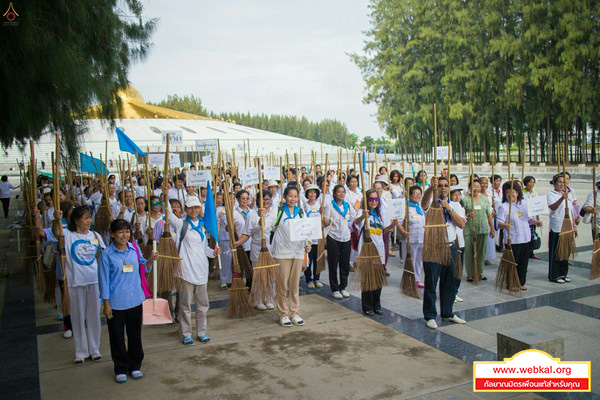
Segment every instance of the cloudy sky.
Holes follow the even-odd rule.
[[[158,28],[153,37],[153,48],[146,61],[133,65],[130,75],[131,84],[140,91],[145,100],[154,102],[164,99],[169,94],[192,94],[201,98],[205,107],[214,111],[270,113],[305,116],[314,121],[326,118],[334,118],[346,123],[350,131],[362,136],[381,137],[382,133],[375,121],[376,106],[363,104],[364,86],[359,69],[351,62],[347,53],[361,51],[369,25],[367,0],[219,0],[145,0],[144,16],[159,18]]]

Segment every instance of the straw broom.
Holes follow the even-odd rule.
[[[108,232],[110,224],[112,220],[112,216],[109,197],[107,179],[104,175],[104,170],[102,173],[100,180],[100,189],[102,193],[102,198],[97,210],[94,222],[94,230],[102,235],[107,232]],[[94,157],[91,151],[90,156],[92,159],[97,175],[99,172]]]
[[[145,161],[144,165],[146,178],[147,204],[147,212],[146,216],[147,224],[147,228],[149,228],[148,238],[148,242],[144,244],[142,248],[142,252],[145,258],[147,258],[152,254],[154,241],[153,232],[154,227],[151,224],[151,197],[153,192],[151,191],[152,179],[150,178],[149,159],[148,155],[145,157]],[[147,155],[149,152],[149,148],[147,148]]]
[[[479,270],[478,260],[477,243],[477,233],[475,227],[474,216],[472,224],[472,230],[473,254],[473,262],[474,270],[473,275],[473,280],[475,284],[478,284],[480,281],[481,274]],[[472,142],[471,140],[470,169],[470,179],[471,187],[470,189],[471,203],[472,210],[475,214],[474,193],[474,166],[472,150]]]
[[[316,270],[316,274],[320,274],[321,272],[325,270],[325,265],[326,257],[325,259],[326,243],[326,239],[324,234],[322,238],[318,239],[317,248],[317,257],[316,261],[317,263]],[[325,197],[328,192],[328,186],[327,173],[323,182],[323,191],[322,195],[320,211],[321,219],[321,225],[324,226],[324,209]],[[325,154],[325,167],[328,171],[328,154]]]
[[[36,283],[38,293],[44,294],[46,290],[46,282],[44,274],[44,267],[41,252],[40,238],[39,231],[41,228],[39,218],[35,218],[34,222],[35,242],[35,258],[33,259],[35,267]],[[37,191],[37,172],[35,155],[34,150],[34,142],[30,140],[31,162],[31,173],[33,188],[33,206],[37,207],[36,201],[37,197],[36,195]],[[58,191],[56,191],[53,196],[58,199]],[[58,183],[55,175],[55,187],[57,187]]]
[[[597,212],[594,212],[593,219],[594,244],[593,249],[591,267],[590,275],[590,279],[597,279],[600,275],[600,239],[598,239],[597,224]],[[594,206],[592,207],[597,207],[597,193],[598,189],[596,187],[596,166],[593,169],[593,194]]]
[[[423,256],[423,261],[434,263],[446,266],[451,264],[451,257],[450,250],[448,243],[447,227],[444,215],[442,211],[438,195],[438,189],[436,185],[433,188],[433,196],[431,205],[426,215],[425,226]],[[436,105],[434,102],[434,143],[437,143],[437,130]],[[437,152],[434,148],[434,176],[437,176]]]
[[[369,219],[366,217],[364,224],[364,242],[359,255],[355,262],[355,270],[359,271],[361,291],[374,291],[386,284],[386,277],[384,268],[380,256],[376,247],[370,236],[369,227]],[[366,190],[363,199],[364,210],[368,210],[367,205]],[[364,189],[364,172],[361,170],[361,184]],[[362,165],[362,154],[359,154],[360,160],[360,165]]]
[[[233,211],[233,203],[228,190],[230,184],[229,177],[226,175],[226,180],[224,193],[225,197],[225,204],[227,223],[227,228],[229,232],[229,236],[231,251],[235,254],[232,254],[232,285],[229,291],[230,295],[228,309],[228,316],[235,318],[243,318],[255,315],[256,311],[250,301],[250,296],[247,288],[241,276],[241,272],[238,258],[235,253],[239,252],[235,247],[234,239],[235,235]]]
[[[566,261],[572,256],[574,256],[576,251],[575,238],[575,231],[569,210],[568,199],[568,188],[566,185],[566,147],[563,153],[563,177],[565,184],[564,188],[565,204],[565,213],[558,241],[556,256],[559,261]]]
[[[175,243],[172,237],[169,226],[168,197],[165,193],[164,197],[165,211],[165,218],[164,231],[159,242],[158,247],[159,258],[158,263],[158,292],[169,292],[175,287],[177,282],[175,278],[179,275],[180,265],[180,257]],[[163,190],[169,177],[169,157],[170,137],[166,134],[166,147],[164,167],[165,178],[163,181]],[[153,285],[153,275],[150,275],[150,280],[149,284]]]
[[[260,217],[261,229],[261,248],[257,262],[254,271],[252,286],[250,296],[253,304],[264,304],[272,301],[273,295],[279,286],[284,284],[283,283],[279,267],[267,248],[265,236],[265,223],[264,216]],[[260,160],[258,160],[259,180],[260,204],[264,210],[262,182],[263,180]]]
[[[517,264],[514,257],[510,235],[510,229],[507,229],[507,245],[506,245],[501,259],[499,265],[495,283],[496,289],[500,291],[507,291],[510,293],[517,293],[521,291],[521,287],[516,268]],[[509,209],[507,221],[511,225],[512,202],[512,198],[509,198]],[[510,176],[510,171],[509,174],[511,181],[511,197],[514,186],[514,177]]]
[[[56,232],[58,232],[57,238],[62,270],[63,280],[62,305],[62,313],[65,317],[70,314],[70,304],[68,288],[68,284],[66,266],[66,260],[65,241],[62,223],[58,223]],[[56,141],[57,159],[59,158],[60,150],[60,138],[59,134],[56,134]],[[58,160],[56,163],[56,174],[59,180],[60,179],[58,165]],[[55,200],[55,208],[57,205],[59,201]]]
[[[403,273],[401,280],[401,290],[407,296],[419,299],[420,297],[416,280],[414,265],[413,264],[410,246],[410,235],[407,239],[405,261]],[[405,221],[406,231],[410,233],[410,212],[407,195],[405,189],[406,207],[406,217]]]

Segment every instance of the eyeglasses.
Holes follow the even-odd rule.
[[[368,197],[368,202],[379,202],[379,197],[370,197],[369,199]]]
[[[447,188],[450,186],[447,184],[438,184],[438,188]]]

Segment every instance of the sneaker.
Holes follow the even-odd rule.
[[[390,257],[395,257],[396,256],[394,252],[389,252],[388,255]]]
[[[563,277],[563,280],[566,282],[571,282],[571,279],[567,277]]]
[[[304,325],[304,320],[298,315],[294,315],[291,320],[293,324],[299,326]]]
[[[198,340],[202,343],[207,343],[211,341],[210,337],[208,335],[204,334],[205,335],[198,335]]]
[[[55,317],[56,322],[57,321],[63,321],[64,319],[63,315],[59,314]]]
[[[555,283],[564,284],[566,282],[563,278],[559,278],[554,281]]]
[[[485,260],[484,263],[484,265],[488,266],[492,265],[492,262],[488,260]]]
[[[455,297],[455,302],[463,302],[463,299],[457,295]]]
[[[527,286],[523,285],[522,287],[521,285],[521,290],[524,291],[526,291],[528,289]]]
[[[127,381],[127,375],[125,374],[119,374],[115,376],[115,382],[118,383],[126,383]]]
[[[84,362],[84,358],[78,357],[76,357],[74,361],[74,364],[79,365],[83,364]]]
[[[275,306],[271,303],[266,303],[266,305],[265,305],[267,310],[274,310],[275,308]]]
[[[290,321],[289,317],[285,316],[281,318],[279,322],[281,326],[286,327],[290,327],[292,326],[292,322]]]
[[[135,370],[131,372],[131,377],[136,380],[142,379],[144,376],[144,374],[139,370]]]
[[[444,321],[451,322],[459,324],[466,324],[466,321],[462,319],[455,315],[451,316],[453,317],[445,318],[443,318]]]
[[[312,289],[316,288],[315,287],[315,284],[313,282],[309,282],[307,285],[307,288]]]
[[[101,360],[102,358],[103,357],[99,354],[95,354],[97,355],[93,355],[90,357],[92,361],[96,361],[96,362]]]
[[[344,289],[345,290],[341,290],[340,293],[344,298],[349,298],[350,296],[350,294]]]
[[[392,275],[388,272],[385,273],[386,277],[390,277]]]
[[[192,345],[193,343],[193,339],[190,337],[184,337],[182,341],[184,345]]]
[[[63,333],[63,337],[66,339],[68,339],[72,337],[73,335],[72,330],[67,330]]]
[[[426,321],[426,326],[431,329],[436,329],[439,327],[434,319],[431,319]]]
[[[265,311],[267,308],[265,304],[260,303],[256,305],[255,308],[260,311]]]
[[[424,288],[425,286],[423,283],[419,282],[417,284],[418,289],[419,288]]]
[[[227,284],[224,283],[220,285],[220,289],[223,290],[227,290],[228,288]]]
[[[322,288],[323,286],[323,284],[319,281],[315,281],[314,284],[316,288]]]
[[[335,299],[343,299],[343,295],[338,291],[334,291],[332,295]]]

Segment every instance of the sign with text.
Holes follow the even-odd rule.
[[[449,156],[449,147],[447,146],[438,146],[437,148],[436,146],[437,154],[437,159],[440,160],[448,160]]]
[[[170,145],[179,145],[183,144],[183,136],[182,131],[178,130],[163,130],[162,133],[162,143],[166,145],[166,136],[169,135],[170,139]]]
[[[207,182],[212,180],[212,175],[210,170],[191,170],[186,172],[186,186],[194,186],[207,187]]]
[[[203,140],[196,140],[195,143],[195,147],[197,151],[205,151],[210,152],[217,151],[218,149],[218,144],[217,139],[205,139]]]
[[[290,224],[290,241],[305,241],[318,239],[322,239],[322,233],[321,218],[296,218],[288,221]]]
[[[269,180],[280,180],[281,176],[280,174],[280,170],[278,166],[264,166],[263,171],[263,178]]]
[[[248,186],[255,185],[259,184],[259,178],[258,169],[256,168],[247,168],[249,169],[241,170],[241,171],[240,175],[244,186]]]
[[[148,161],[150,165],[156,165],[163,166],[165,159],[165,153],[154,153],[148,155],[149,159]],[[170,167],[181,167],[180,159],[179,154],[169,154],[169,161]]]
[[[202,156],[202,162],[205,167],[208,166],[212,166],[213,156],[214,155],[210,154],[208,155]]]
[[[526,199],[529,217],[532,218],[538,215],[545,215],[549,214],[547,203],[547,196],[537,196]]]
[[[387,201],[387,205],[388,215],[391,220],[396,219],[403,220],[405,216],[405,209],[406,205],[404,199],[392,199]]]

